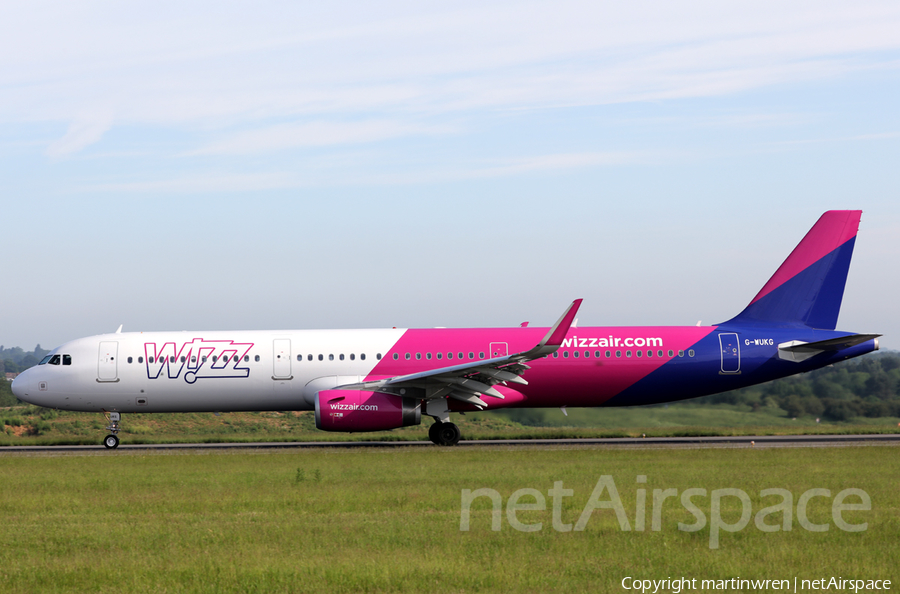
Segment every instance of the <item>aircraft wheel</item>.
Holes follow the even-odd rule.
[[[429,438],[435,445],[440,445],[439,436],[438,432],[443,424],[441,421],[435,421],[430,427],[428,432]]]
[[[436,431],[436,435],[438,439],[436,443],[439,445],[448,446],[453,446],[458,443],[461,437],[461,433],[458,427],[454,423],[441,423],[439,428]]]
[[[119,438],[115,435],[110,434],[104,439],[103,444],[107,449],[114,449],[118,447],[119,443]]]

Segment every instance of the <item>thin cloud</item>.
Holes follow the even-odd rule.
[[[411,125],[393,121],[375,120],[356,122],[315,122],[299,124],[284,124],[236,133],[186,154],[191,155],[237,155],[299,148],[368,143],[412,135],[445,133],[451,130],[447,127]]]

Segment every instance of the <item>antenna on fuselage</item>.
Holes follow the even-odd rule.
[[[115,333],[117,334],[121,334],[122,333],[123,325],[125,324],[120,324],[120,325],[116,331]]]

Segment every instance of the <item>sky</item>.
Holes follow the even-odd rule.
[[[864,210],[838,328],[883,334],[882,347],[900,350],[900,282],[900,4],[894,1],[612,2],[191,2],[38,1],[0,4],[0,246],[5,260],[0,318],[0,345],[51,348],[75,338],[116,331],[260,329],[551,325],[573,299],[584,298],[578,325],[705,325],[725,321],[744,308],[825,209]]]

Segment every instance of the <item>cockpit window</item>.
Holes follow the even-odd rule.
[[[52,355],[48,363],[52,365],[59,365],[61,359],[60,355],[56,354],[57,355]]]
[[[71,365],[72,363],[72,359],[71,355],[65,353],[62,357],[62,364],[65,365]]]
[[[39,363],[39,365],[44,365],[48,363],[52,357],[54,355],[46,355]]]

